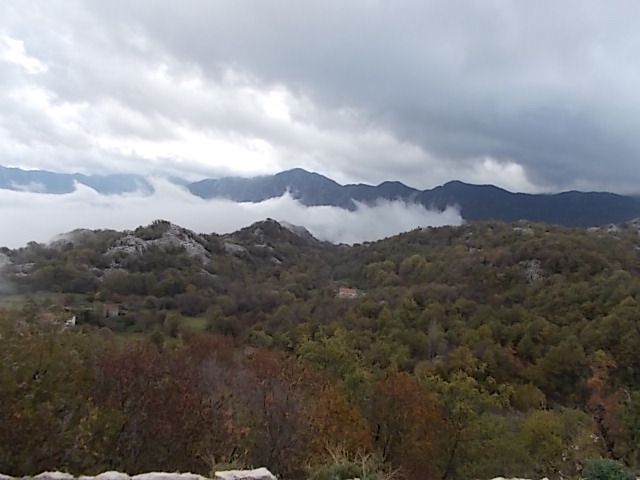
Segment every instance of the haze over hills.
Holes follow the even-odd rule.
[[[0,188],[18,191],[29,191],[54,194],[64,194],[74,192],[76,183],[85,185],[103,194],[115,194],[130,193],[138,191],[146,193],[153,193],[153,186],[143,177],[138,175],[122,174],[96,175],[86,175],[78,173],[60,173],[43,170],[25,170],[0,166]]]
[[[640,199],[606,192],[582,192],[574,191],[555,194],[533,194],[515,193],[490,185],[473,185],[454,180],[436,188],[421,191],[397,182],[386,181],[376,186],[361,184],[341,185],[327,177],[300,169],[294,169],[271,176],[248,178],[233,177],[218,179],[210,179],[192,183],[188,187],[191,192],[203,198],[226,198],[240,202],[258,202],[271,198],[281,196],[287,192],[306,206],[330,205],[354,210],[358,202],[370,204],[380,199],[413,202],[442,211],[448,206],[458,206],[464,219],[468,221],[484,220],[516,221],[522,219],[571,226],[592,226],[626,221],[640,216]]]
[[[372,203],[380,199],[393,200],[400,199],[413,202],[420,191],[398,182],[384,182],[377,186],[362,184],[341,185],[333,180],[317,173],[309,172],[301,168],[297,168],[268,176],[260,176],[251,178],[229,177],[218,179],[208,179],[192,183],[188,187],[192,193],[203,198],[225,198],[240,202],[258,202],[275,197],[279,197],[288,192],[296,199],[307,206],[316,206],[329,205],[354,210],[358,207],[356,202]]]
[[[207,179],[191,183],[174,177],[168,180],[187,189],[194,195],[204,199],[226,199],[236,202],[258,203],[287,194],[305,206],[331,206],[353,211],[357,210],[358,204],[373,205],[382,200],[394,201],[398,200],[411,204],[418,204],[433,210],[442,211],[451,206],[459,208],[462,218],[467,221],[490,220],[508,221],[527,220],[576,227],[586,227],[627,221],[640,216],[640,198],[605,192],[586,192],[572,191],[553,194],[534,194],[516,193],[491,185],[475,185],[457,181],[452,181],[432,189],[419,190],[395,181],[387,181],[375,186],[364,184],[352,184],[342,185],[320,174],[297,168],[270,175],[251,177],[226,177],[218,179]],[[102,194],[116,194],[136,192],[148,194],[153,192],[153,185],[140,175],[85,175],[23,170],[15,168],[0,167],[0,188],[58,194],[71,193],[77,183],[84,184]]]

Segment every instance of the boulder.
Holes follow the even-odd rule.
[[[52,471],[50,472],[44,472],[37,475],[33,477],[33,480],[74,480],[74,476],[68,473],[56,471]]]
[[[78,480],[130,480],[130,476],[124,473],[119,472],[115,471],[107,471],[95,476],[84,476],[78,477]]]
[[[155,472],[151,472],[149,473],[141,474],[131,477],[131,480],[208,480],[204,477],[196,474],[188,473],[177,473]]]
[[[214,478],[221,480],[277,480],[277,478],[267,469],[265,467],[252,470],[233,470],[216,472]]]

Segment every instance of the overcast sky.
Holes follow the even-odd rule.
[[[379,182],[394,178],[421,189],[454,179],[498,185],[519,191],[553,191],[576,188],[640,193],[640,61],[640,1],[567,0],[510,1],[490,0],[387,1],[379,0],[254,0],[1,0],[0,5],[0,165],[89,173],[122,172],[181,175],[190,178],[273,173],[297,166],[320,172],[342,182]]]

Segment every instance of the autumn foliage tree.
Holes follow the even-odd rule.
[[[375,443],[384,461],[391,462],[401,467],[407,478],[430,480],[439,477],[442,472],[442,437],[445,427],[435,398],[407,373],[391,371],[376,385],[370,409],[370,417]]]

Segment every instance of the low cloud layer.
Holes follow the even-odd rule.
[[[361,205],[353,212],[334,207],[306,207],[289,196],[271,199],[260,203],[236,203],[224,200],[204,200],[194,196],[182,188],[162,180],[154,180],[155,194],[147,196],[137,195],[104,196],[83,185],[77,185],[76,191],[70,194],[58,195],[0,190],[0,245],[16,248],[30,241],[48,242],[57,235],[78,228],[101,229],[110,228],[119,230],[130,229],[147,224],[156,219],[165,219],[200,233],[228,233],[268,217],[306,227],[317,238],[337,243],[352,243],[375,240],[419,227],[462,224],[462,219],[457,209],[451,208],[443,212],[430,211],[419,205],[385,201],[372,206]]]

